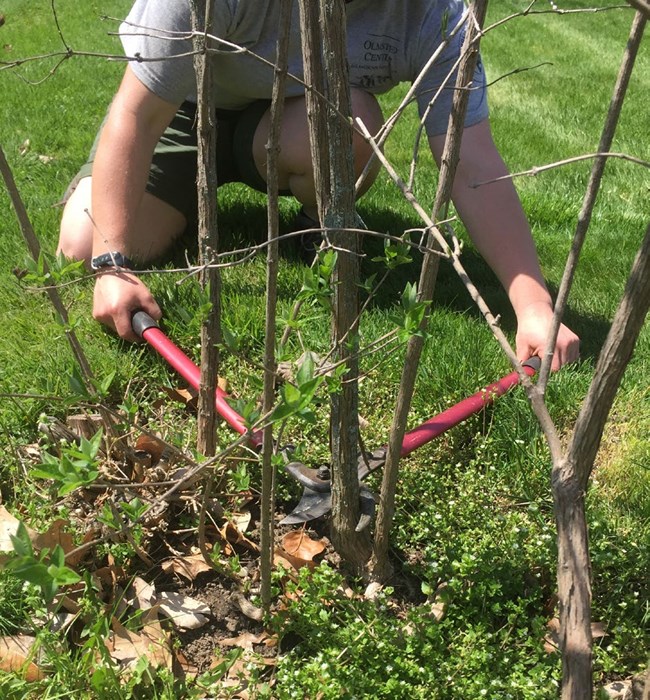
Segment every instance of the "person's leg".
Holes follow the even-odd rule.
[[[172,205],[145,191],[136,219],[137,247],[128,253],[137,263],[145,263],[161,256],[186,229],[186,217]],[[66,202],[61,222],[59,242],[57,250],[70,258],[84,260],[89,264],[92,251],[93,229],[91,218],[91,193],[92,177],[83,177]]]
[[[302,205],[305,213],[314,220],[318,220],[312,160],[309,143],[309,137],[305,97],[289,98],[285,103],[280,140],[280,150],[278,166],[279,190],[289,190]],[[376,133],[383,124],[383,116],[376,98],[367,92],[357,89],[351,91],[353,115],[362,119],[371,133]],[[266,180],[266,168],[267,156],[266,147],[270,122],[270,114],[267,110],[260,120],[253,139],[253,155],[256,166],[261,176]],[[363,171],[373,151],[360,134],[355,131],[353,137],[354,161],[355,174],[357,178]],[[364,194],[374,181],[379,169],[378,161],[373,167],[364,182],[358,196]]]
[[[129,255],[137,264],[144,264],[161,257],[183,233],[188,225],[195,222],[197,214],[196,175],[196,105],[185,102],[180,108],[155,148],[145,192],[138,210],[135,226],[137,237],[135,249],[130,249]],[[91,254],[93,230],[91,210],[92,167],[99,137],[91,150],[88,162],[84,164],[65,197],[65,208],[62,217],[58,249],[70,258],[89,260]],[[230,147],[231,131],[228,120],[224,121],[220,118],[218,132],[226,144],[226,153],[218,153],[222,162],[218,170],[229,176],[228,163],[232,160]]]

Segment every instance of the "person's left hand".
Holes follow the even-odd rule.
[[[550,328],[553,316],[553,309],[550,304],[543,302],[536,302],[528,305],[518,314],[517,321],[518,325],[516,337],[516,353],[519,360],[524,361],[530,357],[535,356],[543,358],[547,336]],[[565,364],[578,361],[580,338],[562,323],[559,330],[551,366],[551,371],[556,371]]]

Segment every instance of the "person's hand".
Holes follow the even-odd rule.
[[[125,271],[111,269],[99,273],[96,280],[94,294],[93,317],[118,333],[123,339],[131,341],[139,341],[138,337],[133,331],[131,321],[132,315],[140,309],[146,312],[157,321],[162,315],[161,310],[146,286],[138,277]]]
[[[518,327],[516,337],[516,352],[519,360],[524,361],[530,357],[535,356],[543,358],[547,336],[552,322],[553,314],[553,309],[550,304],[542,302],[528,304],[517,316]],[[568,328],[562,324],[559,329],[551,367],[551,371],[555,371],[565,364],[577,361],[579,357],[579,337]]]

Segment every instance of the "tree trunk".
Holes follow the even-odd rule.
[[[360,515],[357,467],[358,449],[358,336],[358,238],[344,231],[357,226],[354,202],[355,181],[353,163],[351,120],[343,121],[340,115],[351,116],[351,106],[348,75],[345,7],[344,0],[323,0],[319,6],[309,0],[300,0],[304,60],[311,145],[319,207],[319,216],[338,252],[337,264],[333,277],[332,339],[337,361],[343,361],[347,369],[340,392],[332,396],[331,434],[332,448],[332,543],[348,567],[357,573],[362,572],[371,552],[369,534],[355,530]]]
[[[592,696],[592,660],[590,564],[585,509],[585,492],[607,418],[650,306],[650,225],[644,239],[635,260],[621,301],[598,361],[593,379],[577,420],[565,458],[553,468],[552,480],[557,526],[558,550],[558,592],[560,612],[560,646],[563,656],[562,700],[581,700]]]
[[[400,383],[400,387],[389,437],[388,448],[382,483],[373,558],[370,566],[372,578],[383,581],[391,575],[392,569],[388,558],[389,546],[389,536],[394,514],[394,504],[402,442],[405,431],[423,345],[422,338],[414,334],[408,342],[405,361]],[[487,0],[476,0],[472,3],[456,83],[457,89],[454,96],[441,163],[440,174],[432,216],[434,224],[449,204],[459,154],[469,92],[466,88],[473,77],[479,53],[478,29],[483,25],[487,8]],[[423,260],[418,289],[419,299],[424,303],[432,300],[439,264],[439,255],[427,251]],[[435,251],[438,247],[433,234],[429,234],[428,247]],[[423,326],[428,321],[425,315]]]

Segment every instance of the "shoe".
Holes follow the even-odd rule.
[[[291,231],[298,231],[308,229],[320,229],[305,232],[298,238],[298,254],[300,258],[306,265],[311,266],[320,248],[324,238],[321,228],[320,223],[306,214],[302,207],[293,222]],[[356,215],[358,228],[367,230],[367,226],[357,211]]]
[[[298,237],[298,256],[306,265],[311,266],[321,245],[323,238],[321,230],[315,230],[313,231],[307,231]],[[320,229],[320,223],[316,220],[306,214],[302,207],[294,219],[292,227],[293,232],[308,229]]]

